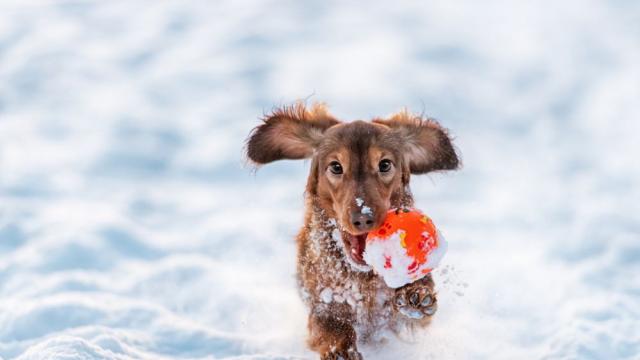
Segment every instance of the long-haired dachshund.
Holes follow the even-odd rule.
[[[434,121],[402,111],[386,119],[378,118],[368,121],[341,122],[328,113],[324,106],[318,104],[307,109],[302,103],[276,110],[264,118],[264,122],[252,131],[247,141],[247,155],[250,160],[259,165],[282,159],[312,159],[306,190],[306,212],[304,225],[297,237],[297,275],[302,298],[310,309],[308,324],[308,345],[324,359],[363,359],[356,344],[374,341],[382,329],[398,333],[400,329],[426,326],[437,309],[437,302],[431,275],[397,289],[388,288],[363,260],[366,234],[382,224],[388,209],[414,206],[409,186],[410,174],[424,174],[432,171],[457,169],[459,161],[447,131]]]

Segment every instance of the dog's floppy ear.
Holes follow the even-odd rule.
[[[320,142],[326,130],[340,122],[329,114],[323,104],[314,104],[309,110],[301,102],[294,105],[277,109],[263,118],[264,123],[254,128],[247,140],[246,151],[248,159],[259,165],[282,159],[301,159],[311,157],[315,148]]]
[[[412,115],[405,110],[394,115],[388,119],[377,119],[373,122],[385,125],[392,129],[391,135],[397,137],[402,145],[406,161],[408,163],[410,172],[414,174],[423,174],[431,171],[444,170],[453,170],[459,168],[459,160],[446,129],[442,128],[434,119],[424,119],[420,116]]]

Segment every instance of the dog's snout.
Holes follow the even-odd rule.
[[[351,215],[351,222],[354,227],[358,230],[363,231],[367,231],[371,229],[374,225],[375,221],[373,214],[369,213],[363,213],[359,211],[354,211]]]

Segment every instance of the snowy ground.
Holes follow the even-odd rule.
[[[262,168],[254,175],[242,162],[243,139],[264,111],[300,98],[327,102],[336,116],[349,120],[387,114],[404,106],[436,117],[454,133],[466,167],[460,172],[413,179],[417,204],[432,216],[450,242],[444,268],[436,273],[441,305],[433,325],[413,343],[394,342],[381,349],[365,349],[372,359],[628,359],[640,357],[640,84],[640,6],[634,1],[489,2],[392,3],[353,6],[343,1],[76,1],[15,1],[0,4],[0,358],[43,359],[314,359],[304,347],[305,312],[294,287],[294,235],[301,223],[302,195],[308,162],[285,162]]]

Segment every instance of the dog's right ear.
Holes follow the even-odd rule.
[[[264,123],[253,129],[247,140],[246,151],[247,156],[250,160],[259,165],[282,159],[300,159],[312,157],[314,150],[319,144],[326,130],[340,122],[329,114],[324,106],[320,104],[314,104],[309,110],[303,104],[299,103],[292,106],[277,109],[263,119]]]

